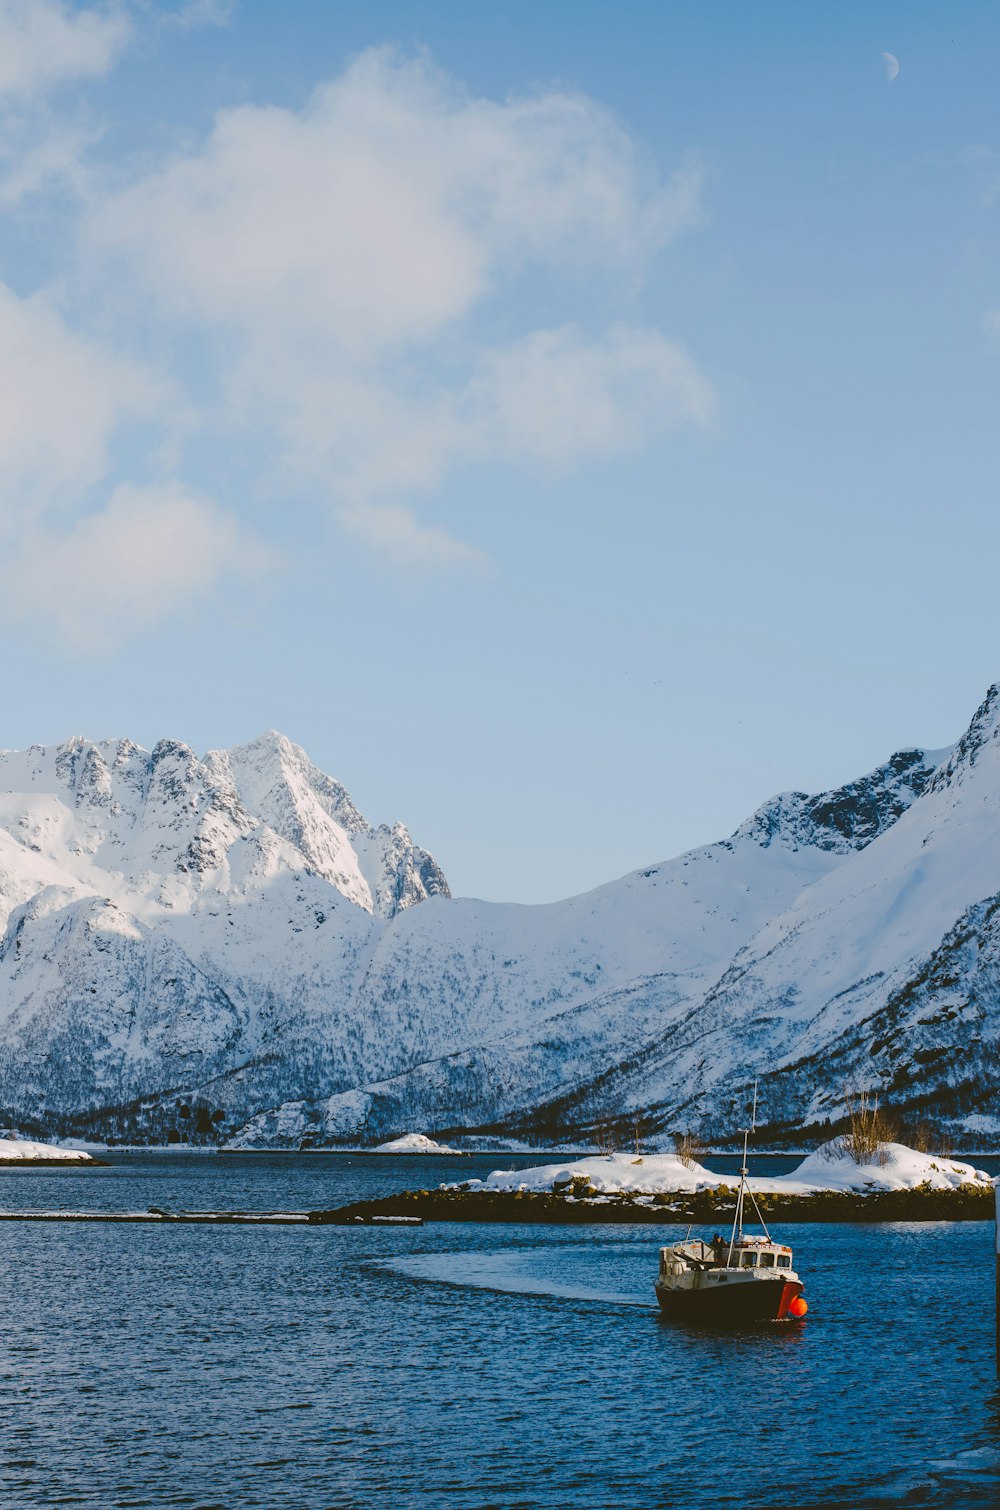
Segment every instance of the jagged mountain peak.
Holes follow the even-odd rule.
[[[898,751],[874,770],[838,788],[812,795],[800,792],[784,792],[770,799],[739,827],[733,838],[748,838],[765,847],[776,841],[795,846],[809,845],[841,855],[864,848],[885,831],[930,787],[940,766],[951,750],[935,751],[913,748]]]
[[[935,776],[933,787],[936,791],[960,784],[977,765],[985,753],[992,750],[995,755],[1000,749],[1000,683],[993,683],[988,689],[983,701],[976,711],[967,729]]]
[[[306,791],[310,792],[330,818],[349,834],[370,831],[371,826],[356,807],[343,784],[313,764],[304,749],[279,732],[270,729],[253,740],[228,750],[210,751],[205,758],[208,764],[227,769],[241,785],[251,803],[261,810],[271,801],[294,801]]]
[[[352,901],[384,919],[431,896],[450,896],[443,873],[429,854],[415,846],[402,824],[373,826],[359,811],[342,783],[315,766],[302,748],[274,730],[231,750],[210,752],[205,763],[232,781],[243,803],[304,856],[310,868],[333,884]]]
[[[244,745],[199,756],[189,744],[174,738],[159,738],[151,752],[127,739],[91,741],[78,734],[55,746],[36,745],[24,752],[0,751],[0,825],[19,843],[50,860],[88,888],[113,893],[124,890],[130,905],[186,907],[206,888],[224,892],[260,883],[275,870],[308,870],[324,879],[353,904],[383,918],[434,895],[449,896],[447,883],[431,855],[415,846],[403,826],[376,828],[359,812],[343,784],[313,765],[303,748],[271,729]],[[264,828],[282,842],[256,842],[253,863],[235,848]]]

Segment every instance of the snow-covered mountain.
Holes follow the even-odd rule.
[[[197,1131],[242,1145],[383,1141],[414,1126],[449,1134],[475,1129],[525,1136],[579,1136],[601,1122],[641,1119],[652,1134],[680,1125],[730,1126],[750,1078],[761,1076],[766,1116],[795,1125],[836,1110],[848,1085],[883,1085],[899,1107],[985,1127],[1000,1057],[1000,850],[1000,691],[994,688],[954,751],[902,750],[869,775],[822,795],[784,794],[766,803],[729,838],[554,905],[521,906],[452,899],[440,867],[401,827],[370,826],[342,787],[279,734],[200,758],[177,741],[161,741],[150,753],[125,740],[0,753],[0,1115],[5,1121],[158,1140]]]

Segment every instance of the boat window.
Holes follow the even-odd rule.
[[[757,1255],[755,1252],[743,1252],[741,1260],[741,1267],[752,1267],[756,1265]]]
[[[786,1268],[790,1268],[791,1264],[791,1257],[787,1254],[779,1254],[777,1257],[777,1267]]]
[[[775,1262],[775,1256],[772,1252],[766,1251],[760,1254],[759,1263],[761,1267],[773,1267]]]

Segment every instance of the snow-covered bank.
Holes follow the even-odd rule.
[[[380,1154],[460,1155],[463,1151],[437,1142],[422,1133],[409,1133],[377,1146],[373,1151]]]
[[[786,1179],[801,1183],[806,1190],[834,1190],[849,1191],[914,1189],[922,1187],[938,1190],[955,1189],[962,1185],[992,1185],[992,1177],[969,1164],[939,1155],[920,1153],[902,1144],[892,1143],[884,1145],[879,1162],[860,1166],[844,1151],[839,1139],[823,1145],[810,1155]],[[777,1185],[786,1191],[790,1187],[777,1181]]]
[[[79,1149],[70,1148],[14,1137],[0,1137],[0,1165],[44,1162],[48,1163],[91,1164],[96,1162],[91,1154]]]
[[[716,1173],[699,1164],[687,1164],[674,1154],[636,1156],[624,1154],[589,1157],[522,1170],[494,1171],[483,1181],[468,1181],[467,1189],[607,1195],[618,1194],[645,1195],[687,1193],[737,1186],[738,1175]],[[845,1151],[839,1139],[822,1145],[786,1176],[748,1177],[749,1188],[759,1194],[805,1195],[829,1190],[847,1192],[896,1191],[923,1187],[935,1190],[956,1189],[963,1185],[991,1186],[991,1176],[971,1165],[937,1155],[923,1154],[894,1142],[885,1146],[883,1163],[860,1165]]]

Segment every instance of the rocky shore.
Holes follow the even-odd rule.
[[[73,1158],[42,1157],[25,1158],[0,1158],[0,1169],[23,1169],[32,1170],[44,1167],[53,1168],[89,1168],[108,1167],[109,1161],[90,1156]]]
[[[310,1213],[310,1222],[348,1225],[369,1222],[375,1217],[417,1217],[429,1222],[596,1224],[710,1225],[732,1221],[737,1193],[733,1186],[722,1185],[694,1193],[643,1195],[627,1193],[593,1196],[531,1191],[467,1190],[456,1188],[408,1191],[376,1200],[358,1202],[335,1209]],[[869,1192],[822,1191],[804,1195],[774,1194],[756,1196],[763,1215],[778,1222],[864,1222],[993,1220],[994,1198],[992,1189],[976,1185],[962,1185],[949,1191],[926,1188]]]

